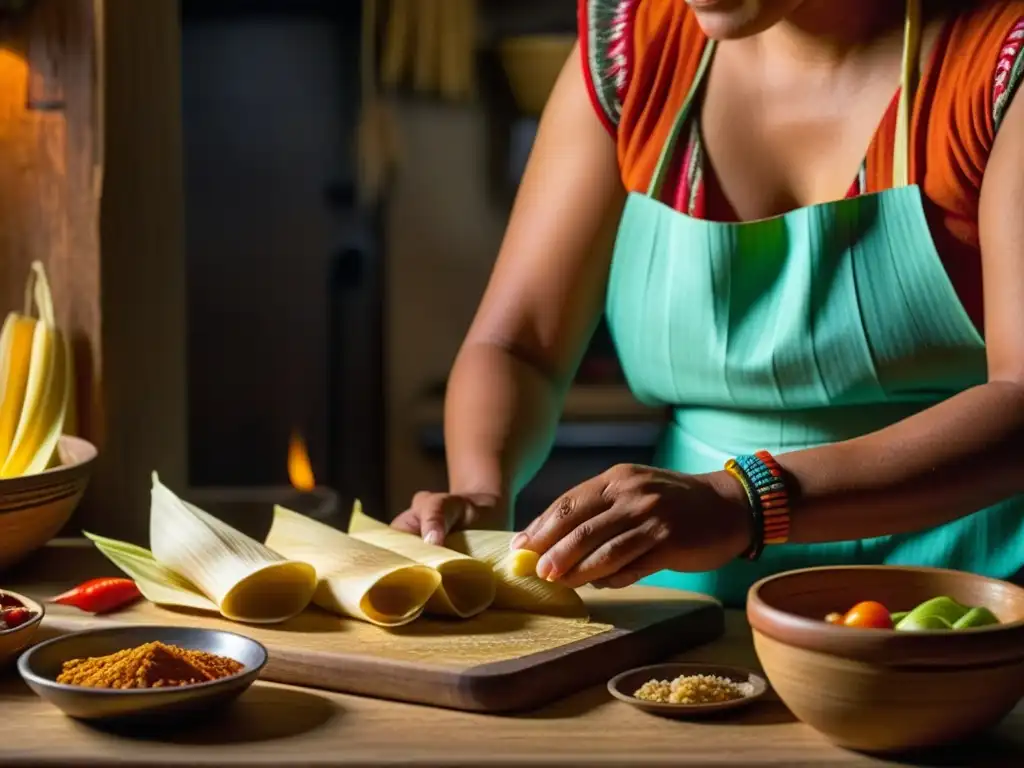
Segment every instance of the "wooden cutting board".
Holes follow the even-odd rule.
[[[143,603],[112,615],[97,617],[60,606],[48,606],[44,625],[58,633],[118,625],[184,625],[231,630],[256,639],[267,647],[271,656],[262,678],[272,681],[478,712],[511,712],[531,709],[595,684],[599,684],[625,669],[650,663],[718,638],[724,632],[724,615],[720,605],[709,597],[649,587],[633,587],[622,590],[582,590],[593,617],[589,623],[517,613],[490,611],[468,621],[421,619],[403,628],[386,630],[311,608],[289,622],[271,627],[243,625],[204,614],[174,611]],[[0,585],[41,600],[87,578],[116,574],[115,568],[93,550],[82,546],[50,546],[22,573],[3,578]]]

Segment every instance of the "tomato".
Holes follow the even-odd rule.
[[[890,613],[887,608],[877,601],[864,601],[857,604],[844,615],[842,625],[850,627],[886,629],[892,629],[893,625]]]
[[[834,612],[826,615],[824,620],[828,623],[832,624],[841,625],[843,622],[844,617],[842,613]]]

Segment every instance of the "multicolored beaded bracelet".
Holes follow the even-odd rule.
[[[746,559],[758,560],[765,546],[785,543],[789,539],[790,521],[790,498],[783,472],[774,457],[767,451],[761,450],[752,455],[739,456],[726,462],[725,469],[742,484],[751,506],[753,530],[751,544],[743,554]]]

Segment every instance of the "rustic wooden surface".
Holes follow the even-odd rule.
[[[771,692],[759,703],[715,721],[679,722],[646,715],[612,698],[601,684],[539,710],[515,717],[474,714],[259,682],[219,718],[188,728],[145,734],[109,733],[75,722],[33,695],[11,669],[0,671],[0,720],[4,732],[3,766],[160,766],[164,767],[276,765],[283,766],[467,766],[581,766],[771,766],[779,768],[818,768],[830,766],[1024,766],[1024,707],[1019,707],[999,728],[977,743],[892,761],[839,750],[795,720]],[[726,615],[726,635],[720,640],[677,657],[681,659],[758,668],[745,618],[733,610]],[[0,577],[4,586],[11,587],[11,575]]]
[[[718,638],[722,631],[722,607],[706,597],[656,588],[635,587],[624,590],[584,590],[592,618],[590,622],[491,610],[466,622],[425,618],[392,631],[311,609],[292,620],[272,627],[239,625],[213,615],[168,610],[143,602],[111,615],[95,616],[61,606],[49,607],[44,624],[51,629],[64,632],[110,626],[155,625],[195,626],[239,632],[262,642],[270,650],[270,661],[263,676],[266,680],[482,712],[532,709],[633,668]],[[42,601],[71,587],[87,576],[120,575],[116,568],[85,542],[69,542],[49,546],[16,575],[3,578],[6,587]]]
[[[154,734],[112,734],[72,721],[36,697],[9,671],[0,674],[0,721],[5,735],[3,765],[18,768],[33,766],[248,766],[432,766],[578,766],[582,768],[620,766],[773,766],[779,768],[820,768],[832,766],[1019,766],[1024,764],[1024,708],[1019,708],[996,732],[978,743],[912,759],[882,760],[837,749],[794,719],[770,693],[758,704],[717,721],[680,722],[646,715],[614,699],[599,685],[533,713],[515,717],[486,716],[258,682],[221,718],[200,726]],[[748,630],[741,613],[729,611],[725,638],[680,657],[689,660],[756,666]]]

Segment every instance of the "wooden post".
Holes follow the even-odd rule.
[[[71,525],[144,542],[147,538],[149,475],[154,468],[171,487],[184,485],[186,460],[184,275],[180,127],[179,25],[177,0],[35,0],[26,12],[0,18],[0,312],[19,307],[30,261],[39,258],[46,263],[61,324],[74,338],[78,385],[79,433],[97,444],[100,456],[90,489]]]

